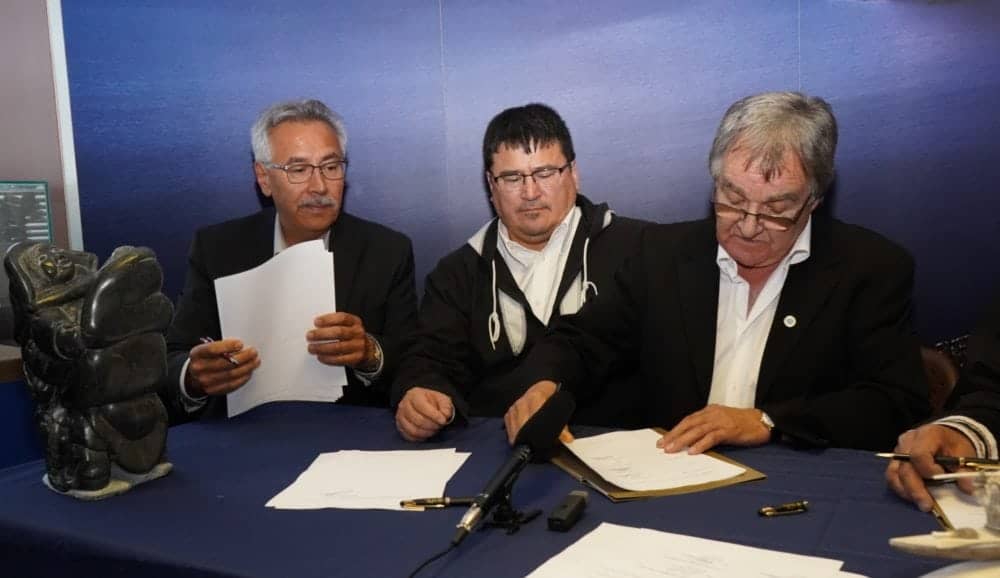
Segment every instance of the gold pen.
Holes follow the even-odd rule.
[[[808,501],[801,500],[775,506],[764,506],[757,511],[760,516],[769,517],[802,513],[808,511]]]
[[[938,455],[933,458],[936,463],[943,466],[959,468],[967,467],[982,470],[993,470],[1000,469],[1000,460],[980,458],[974,456],[964,457]],[[886,452],[874,454],[878,457],[907,462],[911,461],[911,457],[909,454]]]
[[[468,506],[473,504],[473,498],[462,498],[437,497],[433,498],[421,498],[401,501],[400,506],[405,509],[416,510],[422,510],[428,508],[443,508],[449,506]]]

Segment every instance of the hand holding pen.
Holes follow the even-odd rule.
[[[925,480],[946,472],[946,467],[961,467],[969,462],[957,460],[957,456],[975,456],[976,453],[971,441],[962,433],[950,427],[931,423],[906,432],[899,437],[895,452],[909,455],[906,459],[891,459],[885,474],[888,485],[902,498],[915,502],[922,511],[930,511],[935,503],[927,488]],[[969,494],[973,491],[972,479],[957,479],[958,487]]]
[[[226,339],[215,341],[207,337],[203,337],[200,344],[192,348],[189,354],[189,361],[184,383],[188,395],[195,398],[211,395],[223,395],[242,387],[250,378],[253,371],[261,364],[257,351],[252,348],[244,348],[243,343],[236,339]]]

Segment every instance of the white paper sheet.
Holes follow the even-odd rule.
[[[661,578],[665,576],[711,578],[729,578],[735,576],[743,578],[782,578],[843,577],[849,575],[839,572],[842,561],[792,554],[646,529],[603,523],[595,529],[529,574],[529,578],[598,577]]]
[[[674,488],[722,480],[741,475],[745,469],[703,454],[691,455],[684,452],[668,454],[654,444],[662,435],[651,429],[630,431],[617,431],[590,437],[577,439],[565,446],[607,481],[625,490],[642,491]]]
[[[984,528],[987,521],[985,507],[979,503],[976,497],[962,492],[955,483],[936,486],[932,486],[928,488],[934,498],[945,515],[955,528]]]
[[[351,450],[320,454],[294,482],[267,502],[266,506],[278,509],[314,509],[325,508],[402,510],[399,504],[403,500],[419,498],[442,497],[448,481],[463,464],[470,454],[452,449],[430,450],[374,451]]]
[[[227,338],[238,338],[248,347],[257,348],[261,363],[247,384],[227,396],[228,415],[232,417],[267,402],[292,400],[334,402],[342,396],[347,377],[344,368],[324,365],[307,351],[306,332],[313,328],[314,317],[335,311],[333,260],[324,247],[322,239],[298,244],[283,251],[260,266],[242,273],[217,279],[215,284],[222,335]]]

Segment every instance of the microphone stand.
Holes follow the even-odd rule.
[[[531,521],[540,515],[541,509],[536,509],[525,512],[518,511],[513,506],[511,500],[512,488],[514,483],[519,476],[515,476],[504,486],[502,499],[497,502],[493,509],[490,519],[484,522],[484,527],[496,527],[505,529],[505,534],[510,535],[515,533],[519,530],[521,525]]]

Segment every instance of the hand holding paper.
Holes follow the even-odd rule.
[[[371,365],[371,360],[366,358],[367,344],[365,329],[360,318],[349,313],[339,312],[334,312],[321,315],[314,320],[315,328],[307,332],[306,337],[308,341],[308,352],[314,355],[322,363],[327,365],[352,367]]]

